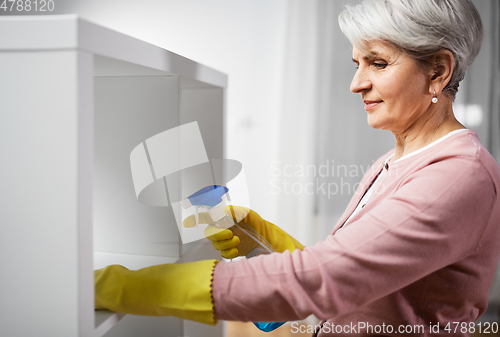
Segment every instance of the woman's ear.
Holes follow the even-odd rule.
[[[431,76],[431,81],[429,89],[429,94],[437,93],[441,93],[451,79],[453,73],[455,60],[453,55],[450,51],[446,49],[442,49],[434,55],[433,62],[433,66]]]

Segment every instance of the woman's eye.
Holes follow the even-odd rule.
[[[376,62],[374,62],[373,65],[375,67],[381,69],[385,68],[387,65],[386,63]]]

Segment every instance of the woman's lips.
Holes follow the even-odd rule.
[[[365,108],[366,111],[374,109],[377,106],[383,102],[384,101],[372,101],[364,100]]]

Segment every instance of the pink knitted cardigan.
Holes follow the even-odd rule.
[[[450,333],[444,330],[449,322],[474,322],[486,309],[488,291],[494,276],[500,252],[500,200],[497,196],[497,190],[500,185],[500,167],[479,141],[475,132],[471,130],[455,134],[424,151],[403,160],[390,163],[387,169],[382,165],[392,152],[381,157],[366,174],[344,213],[327,239],[301,251],[276,253],[238,261],[218,263],[215,267],[212,288],[216,319],[247,321],[288,321],[302,319],[312,314],[326,321],[330,328],[337,325],[351,325],[346,336],[378,335],[365,329],[359,329],[359,321],[375,326],[391,325],[396,333],[380,333],[380,335],[398,335],[398,326],[416,325],[423,326],[425,331],[414,336],[468,336],[469,332]],[[336,232],[356,207],[365,192],[382,169],[389,170],[372,195],[366,207],[356,214],[342,230]],[[327,325],[317,336],[329,335]],[[439,325],[439,332],[430,333],[431,326]]]

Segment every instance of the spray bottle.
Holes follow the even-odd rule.
[[[203,188],[184,199],[181,203],[184,209],[194,207],[194,212],[196,227],[199,225],[199,208],[207,210],[216,227],[223,229],[232,229],[233,226],[239,229],[243,234],[247,236],[258,244],[256,248],[246,254],[246,258],[250,258],[258,255],[271,253],[276,251],[268,241],[263,238],[260,234],[251,227],[242,222],[238,223],[234,221],[225,213],[224,208],[228,205],[227,198],[228,188],[221,185],[210,185]],[[254,322],[257,328],[263,331],[268,332],[272,331],[284,324],[286,322]]]

